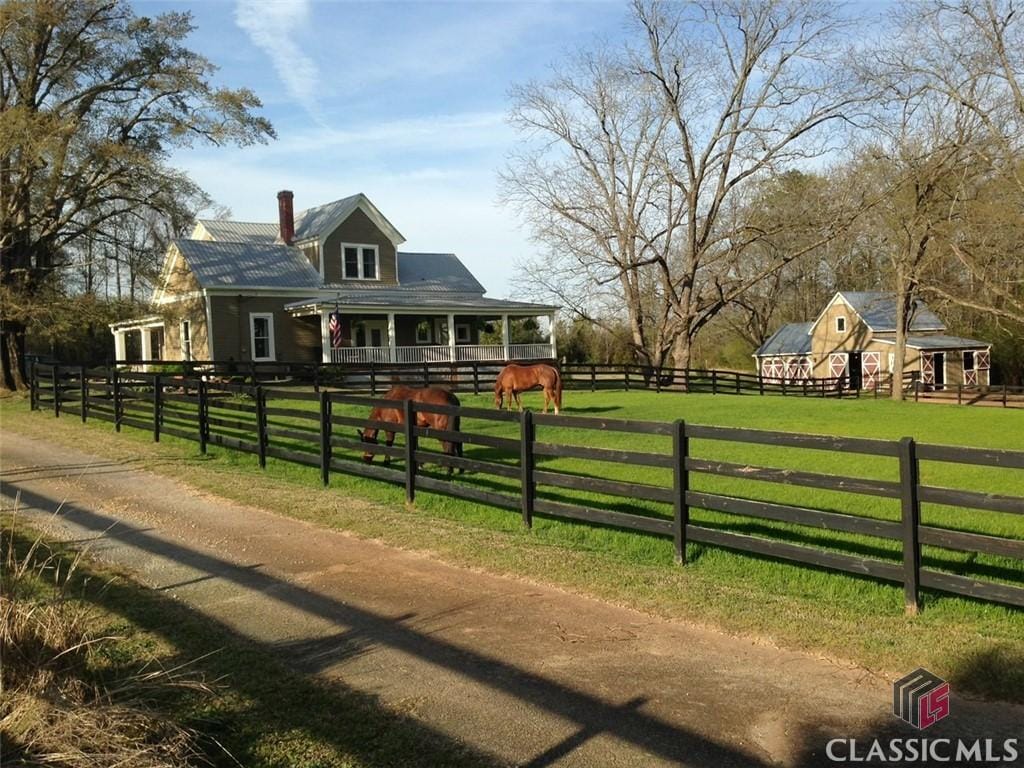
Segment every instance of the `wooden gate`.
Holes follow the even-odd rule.
[[[988,386],[990,383],[990,351],[986,349],[975,352],[975,366],[977,378],[977,384]]]
[[[862,352],[862,387],[870,390],[877,389],[879,384],[880,364],[880,352]]]

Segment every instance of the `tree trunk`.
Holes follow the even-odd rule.
[[[25,328],[21,323],[5,322],[0,333],[0,367],[2,367],[2,387],[9,390],[27,390],[27,379],[25,372],[24,352],[25,346]]]
[[[901,275],[897,278],[898,282],[896,293],[896,328],[893,369],[892,376],[891,399],[895,401],[904,401],[903,378],[906,355],[906,343],[908,320],[909,292]]]

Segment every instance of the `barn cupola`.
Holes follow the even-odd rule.
[[[277,193],[279,212],[279,234],[281,241],[288,245],[290,245],[294,239],[295,232],[293,202],[294,195],[292,191],[286,190],[282,190]]]

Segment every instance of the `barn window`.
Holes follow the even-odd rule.
[[[975,370],[975,353],[971,350],[963,351],[963,369],[966,371]]]
[[[846,330],[846,317],[836,317],[836,331],[839,333],[844,333]]]

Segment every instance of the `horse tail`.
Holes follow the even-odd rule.
[[[459,414],[455,414],[452,418],[451,423],[451,431],[456,432],[460,431],[461,416]],[[463,455],[463,443],[459,441],[454,442],[455,454],[461,458]]]
[[[562,382],[562,378],[559,370],[555,367],[552,367],[555,376],[554,385],[555,401],[560,411],[562,405],[562,391],[563,387]]]

